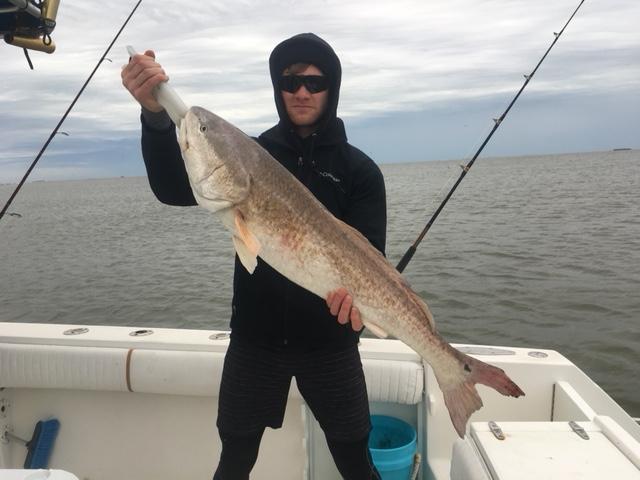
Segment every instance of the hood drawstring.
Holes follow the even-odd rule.
[[[313,171],[317,171],[314,156],[315,145],[318,134],[317,132],[313,132],[310,136],[310,140],[308,142],[308,147],[307,149],[305,139],[301,139],[299,144],[301,149],[298,154],[297,162],[298,172],[297,177],[305,186],[309,187],[311,180]],[[292,129],[291,133],[295,135]]]
[[[316,170],[315,165],[315,161],[313,157],[315,146],[315,142],[318,135],[317,132],[312,132],[311,137],[310,144],[308,154],[308,163],[306,177],[303,182],[309,189],[311,185],[312,173]]]

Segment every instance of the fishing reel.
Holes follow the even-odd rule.
[[[23,49],[31,68],[33,67],[28,55],[28,50],[41,51],[49,54],[54,52],[56,47],[51,35],[56,25],[56,18],[60,0],[44,0],[37,3],[33,0],[0,0],[0,32],[4,37],[5,42]]]

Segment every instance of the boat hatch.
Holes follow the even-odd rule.
[[[599,480],[613,476],[618,480],[640,479],[640,444],[608,416],[596,416],[593,421],[547,422],[497,422],[503,436],[495,436],[496,422],[473,422],[471,426],[470,435],[463,440],[457,440],[454,446],[451,467],[451,480],[504,480],[516,478],[526,480],[579,478],[583,480]]]

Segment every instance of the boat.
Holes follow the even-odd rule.
[[[211,479],[218,459],[220,445],[215,424],[220,376],[230,332],[182,329],[15,323],[0,323],[0,479],[104,480],[119,479]],[[519,399],[508,398],[479,385],[484,406],[470,418],[464,440],[455,433],[433,372],[415,352],[398,340],[362,338],[360,345],[372,414],[395,417],[412,426],[416,433],[415,466],[419,480],[603,479],[640,480],[640,425],[576,365],[557,351],[496,346],[455,345],[458,349],[501,368],[527,393]],[[339,480],[321,431],[292,382],[283,428],[266,431],[252,479]],[[38,422],[56,419],[59,425],[46,470],[24,470],[26,448],[17,438],[30,439]]]

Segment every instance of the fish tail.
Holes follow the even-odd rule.
[[[481,399],[473,383],[468,381],[464,381],[447,390],[443,390],[444,400],[450,415],[451,420],[456,431],[461,438],[464,438],[467,422],[472,413],[481,408],[483,404]]]
[[[465,373],[459,382],[452,385],[450,383],[443,391],[444,400],[449,412],[454,427],[459,436],[463,438],[465,434],[467,422],[472,413],[481,408],[483,404],[474,384],[479,383],[490,387],[504,395],[518,397],[525,394],[506,374],[502,369],[485,363],[468,356],[462,355],[462,365]]]
[[[475,383],[480,383],[494,389],[503,395],[517,397],[525,395],[518,385],[511,380],[502,369],[473,358],[467,357],[466,359],[471,370],[470,379]]]

